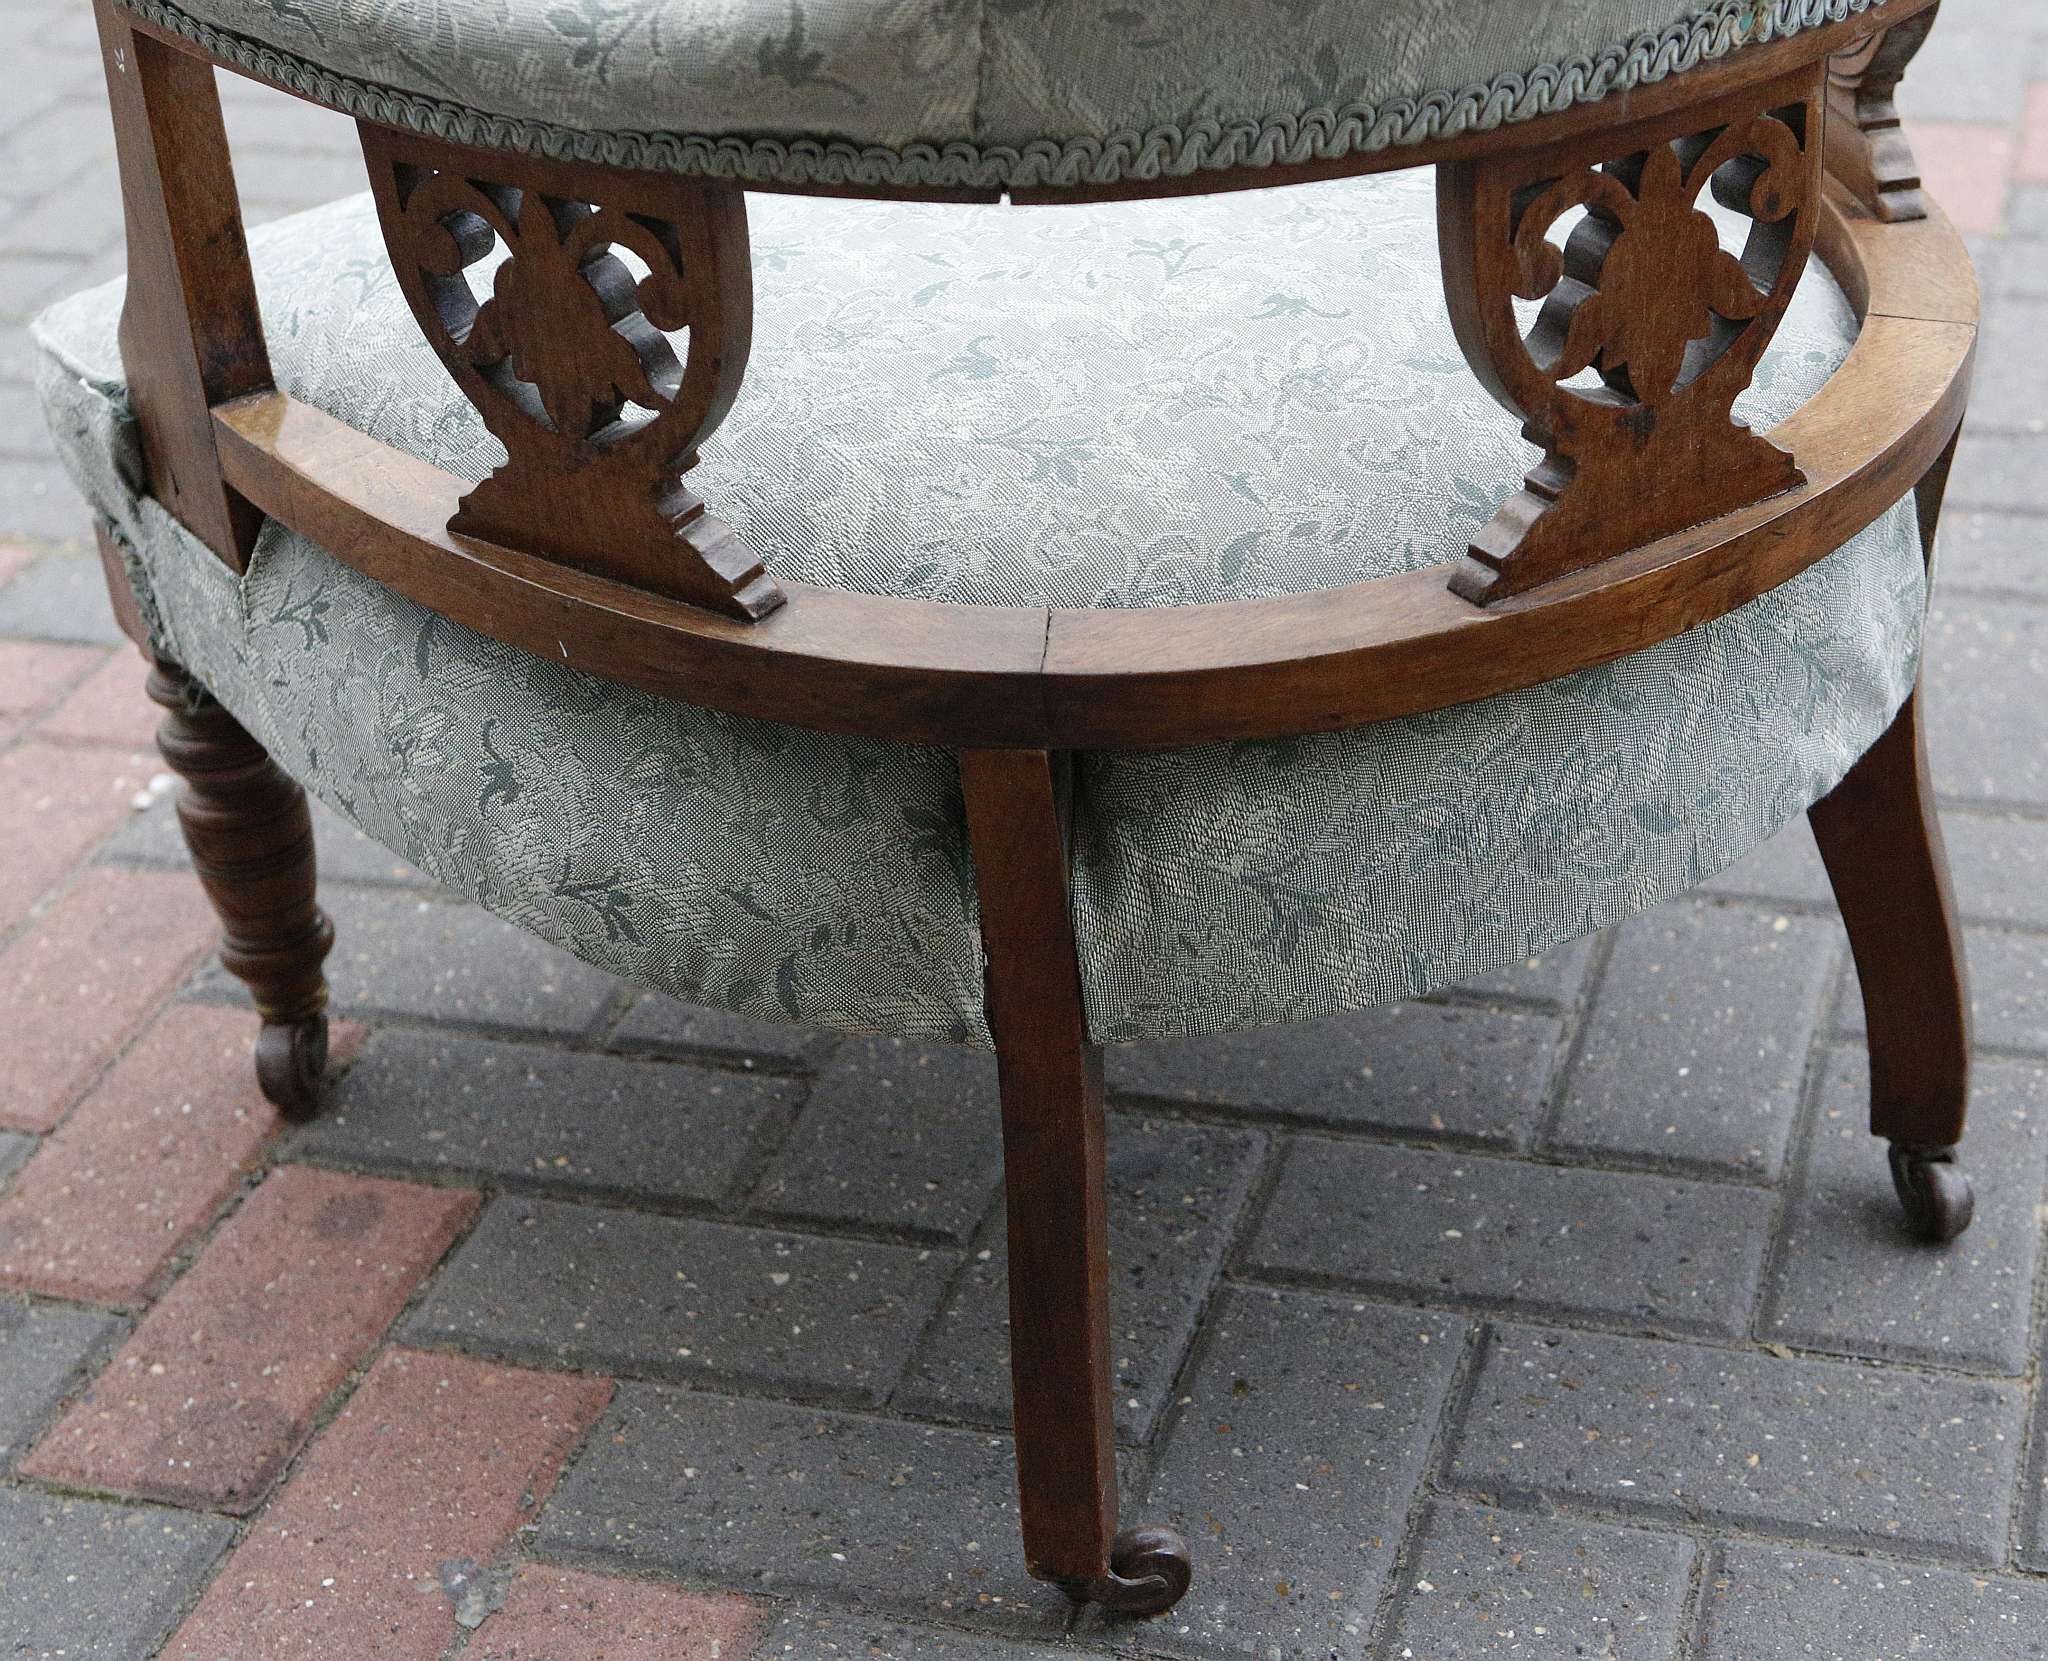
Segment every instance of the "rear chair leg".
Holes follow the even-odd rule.
[[[1972,1186],[1954,1159],[1964,1126],[1969,1074],[1969,1016],[1966,968],[1926,766],[1920,696],[1916,690],[1887,731],[1834,791],[1811,808],[1809,816],[1849,934],[1865,1007],[1870,1059],[1872,1132],[1889,1140],[1894,1181],[1914,1232],[1931,1241],[1951,1241],[1967,1228],[1973,1212]]]
[[[1139,1616],[1162,1613],[1186,1593],[1192,1575],[1188,1545],[1174,1530],[1150,1526],[1116,1532],[1118,1505],[1111,1396],[1102,1056],[1087,1034],[1069,902],[1060,789],[1047,751],[962,751],[959,759],[979,889],[991,1025],[996,1044],[1004,1125],[1014,1417],[1022,1531],[1030,1573],[1061,1586],[1071,1598]]]
[[[1916,687],[1887,731],[1830,794],[1813,805],[1808,815],[1847,928],[1864,1002],[1870,1052],[1872,1134],[1889,1139],[1893,1180],[1913,1232],[1931,1242],[1953,1241],[1971,1224],[1974,1202],[1970,1181],[1955,1161],[1963,1130],[1969,1086],[1970,1004],[1964,943],[1955,912],[1928,766],[1920,689]],[[1915,490],[1924,551],[1931,558],[1941,500],[1955,441]]]
[[[176,809],[193,864],[223,926],[222,963],[249,987],[263,1024],[254,1053],[262,1093],[290,1120],[311,1118],[327,1063],[327,988],[322,965],[333,943],[333,926],[315,902],[315,844],[305,795],[222,705],[173,661],[154,657],[148,693],[167,713],[158,730],[158,746],[166,762],[184,781]]]

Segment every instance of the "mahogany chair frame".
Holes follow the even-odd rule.
[[[1375,154],[1134,184],[1013,192],[1018,205],[1231,190],[1434,164],[1447,299],[1467,358],[1545,456],[1460,563],[1321,592],[1156,611],[935,605],[777,581],[683,481],[741,387],[752,315],[743,186],[459,148],[363,123],[364,148],[393,260],[426,334],[509,451],[507,467],[475,489],[277,390],[270,371],[209,57],[111,0],[96,0],[115,120],[132,267],[120,339],[155,498],[237,572],[272,517],[423,606],[504,641],[659,695],[781,722],[956,749],[979,885],[1007,1171],[1017,1456],[1027,1565],[1075,1597],[1142,1614],[1169,1608],[1190,1583],[1187,1545],[1164,1528],[1119,1530],[1110,1387],[1102,1059],[1085,1019],[1067,885],[1064,784],[1078,749],[1188,745],[1346,728],[1504,693],[1629,654],[1734,609],[1806,569],[1913,491],[1927,558],[1970,382],[1979,304],[1967,254],[1919,183],[1889,95],[1934,16],[1930,0],[1888,0],[1881,16],[1826,25],[1558,115]],[[1968,998],[1915,697],[1811,819],[1845,919],[1870,1018],[1873,1115],[1915,1230],[1947,1240],[1969,1222],[1969,1187],[1954,1163],[1968,1085]],[[226,932],[225,961],[256,993],[263,1087],[289,1112],[312,1112],[325,1054],[323,961],[333,934],[315,901],[304,795],[178,665],[157,660],[165,757],[188,783],[180,815]],[[1849,358],[1815,398],[1765,436],[1730,416],[1811,249],[1833,270],[1862,320]],[[1740,260],[1706,249],[1691,204],[1706,187],[1753,222]],[[480,311],[461,271],[500,238],[521,273]],[[105,544],[117,611],[149,651],[117,549]],[[1559,255],[1544,233],[1575,206],[1590,210]],[[622,242],[651,268],[638,283],[605,250]],[[1510,301],[1545,300],[1526,342]],[[1589,395],[1562,384],[1587,369],[1601,382]]]

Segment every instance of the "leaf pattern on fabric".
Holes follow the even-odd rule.
[[[355,116],[484,147],[765,182],[994,188],[1107,182],[1328,159],[1523,121],[1681,73],[1758,43],[1881,7],[1885,0],[1372,0],[1153,0],[1105,7],[1096,0],[289,0],[118,0],[157,25],[192,39],[216,57]]]
[[[692,481],[786,579],[974,603],[1159,606],[1321,588],[1448,560],[1518,479],[1531,453],[1463,365],[1441,305],[1428,178],[1396,175],[1264,195],[1038,211],[755,197],[758,327],[746,388]],[[633,981],[747,1015],[986,1044],[974,878],[954,762],[945,751],[818,734],[652,698],[488,640],[410,604],[273,523],[242,583],[147,499],[118,357],[118,283],[62,303],[35,325],[40,388],[62,456],[132,559],[152,631],[311,789],[418,867],[514,921]],[[1081,758],[1075,798],[1075,905],[1092,1028],[1104,1040],[1211,1032],[1329,1014],[1462,981],[1644,908],[1731,863],[1831,786],[1885,727],[1915,676],[1925,584],[1905,505],[1807,573],[1727,617],[1636,655],[1523,692],[1337,735]],[[420,337],[384,260],[370,204],[355,198],[250,234],[278,382],[370,434],[474,480],[501,455]],[[1789,414],[1844,358],[1855,326],[1841,292],[1817,270],[1802,287],[1742,412],[1761,425]]]

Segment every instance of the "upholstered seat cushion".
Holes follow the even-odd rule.
[[[1540,115],[1692,68],[1776,36],[1882,7],[1884,0],[1365,0],[1147,0],[1138,7],[1065,0],[408,0],[121,0],[141,15],[200,41],[212,52],[351,113],[477,143],[766,181],[992,188],[1156,178],[1208,168],[1299,162],[1402,145]]]
[[[1247,197],[1035,211],[757,198],[757,344],[742,398],[691,478],[784,577],[972,603],[1168,605],[1345,583],[1452,558],[1528,464],[1513,421],[1483,395],[1454,346],[1437,283],[1429,180],[1397,175]],[[67,461],[128,550],[160,644],[208,684],[308,787],[426,871],[596,963],[681,996],[756,1014],[975,1042],[987,1038],[972,872],[953,761],[945,752],[816,734],[657,700],[499,645],[422,611],[273,523],[241,583],[145,497],[116,345],[118,284],[67,301],[37,323],[43,396]],[[1349,1010],[1480,974],[1642,908],[1729,863],[1830,787],[1885,726],[1913,680],[1924,596],[1921,560],[1903,507],[1797,579],[1721,620],[1592,672],[1418,719],[1290,741],[1082,757],[1077,771],[1074,882],[1091,1023],[1105,1040],[1220,1030]],[[424,345],[395,286],[368,203],[359,198],[260,229],[251,240],[279,383],[375,435],[474,479],[495,462],[495,445]],[[1838,289],[1817,269],[1804,284],[1744,410],[1766,424],[1803,402],[1847,352],[1854,322]]]

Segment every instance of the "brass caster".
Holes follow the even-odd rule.
[[[1175,1530],[1161,1526],[1139,1526],[1119,1532],[1112,1545],[1109,1574],[1094,1579],[1062,1581],[1062,1588],[1076,1603],[1093,1603],[1114,1612],[1139,1617],[1156,1616],[1171,1608],[1189,1589],[1192,1575],[1191,1554],[1185,1539]]]
[[[255,1070],[262,1093],[286,1119],[301,1123],[317,1113],[320,1089],[328,1064],[328,1019],[323,1013],[289,1024],[265,1022],[255,1045]]]
[[[1894,1142],[1889,1147],[1889,1168],[1910,1229],[1918,1238],[1931,1243],[1945,1243],[1956,1239],[1971,1225],[1975,1199],[1969,1177],[1957,1166],[1955,1147],[1926,1147]]]

